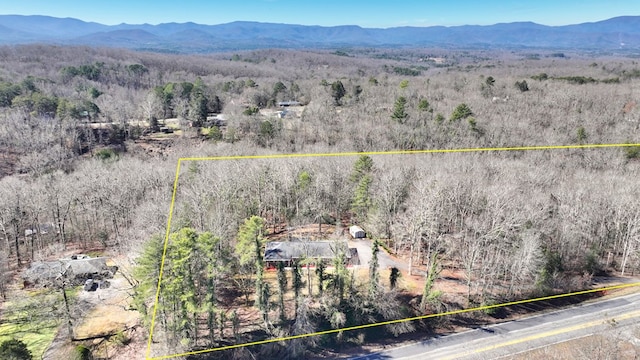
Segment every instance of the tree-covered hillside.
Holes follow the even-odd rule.
[[[568,52],[455,51],[439,49],[304,51],[269,50],[200,56],[184,56],[79,47],[30,45],[0,47],[0,295],[10,300],[17,283],[14,276],[37,261],[90,250],[116,257],[132,286],[130,310],[140,312],[139,325],[149,329],[165,233],[170,233],[152,354],[157,355],[315,331],[589,287],[593,276],[636,274],[640,269],[640,217],[638,177],[640,153],[637,147],[617,148],[197,161],[182,161],[170,230],[166,230],[178,158],[192,157],[560,145],[639,143],[640,135],[640,65],[633,58],[597,57]],[[341,258],[324,265],[309,260],[288,270],[264,271],[263,244],[296,229],[311,226],[326,238],[346,239],[340,231],[354,223],[366,229],[373,260],[392,253],[407,268],[393,271],[372,261],[352,272]],[[310,348],[334,348],[376,340],[376,332],[361,331],[238,350],[231,356],[305,356]],[[387,337],[447,325],[437,321],[384,328]],[[123,342],[112,346],[144,346],[141,341]],[[74,322],[83,316],[68,311]],[[447,271],[452,281],[438,275]],[[321,229],[335,231],[328,237]]]

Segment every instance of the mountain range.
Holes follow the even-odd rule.
[[[46,16],[0,15],[0,45],[37,43],[117,47],[161,52],[198,53],[266,48],[331,48],[354,47],[438,47],[461,48],[531,48],[593,50],[640,50],[640,16],[623,16],[597,22],[560,26],[549,26],[528,22],[501,23],[493,25],[436,26],[426,27],[364,28],[353,25],[327,27],[239,21],[225,24],[213,25],[204,25],[191,22],[135,25],[131,24],[107,25],[70,18],[58,18]]]

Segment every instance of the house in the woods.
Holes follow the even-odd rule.
[[[22,275],[25,286],[34,285],[46,286],[59,281],[65,281],[67,285],[78,285],[82,284],[88,279],[100,280],[101,279],[108,279],[113,277],[118,268],[111,263],[107,258],[103,257],[92,258],[86,255],[75,255],[70,258],[61,259],[53,261],[35,262]]]
[[[304,259],[319,262],[331,263],[340,253],[344,253],[346,259],[347,265],[357,265],[357,253],[356,249],[349,249],[347,241],[342,240],[338,241],[314,241],[307,239],[300,239],[294,238],[289,241],[279,241],[267,242],[264,257],[265,264],[270,268],[275,267],[281,262],[288,267],[294,263]]]
[[[227,124],[227,119],[226,115],[222,114],[211,114],[211,116],[207,116],[207,118],[203,125],[203,126],[208,127],[216,126],[219,127],[226,126]]]
[[[277,103],[277,105],[280,107],[300,106],[302,105],[300,102],[296,101],[282,101]]]
[[[38,224],[28,228],[26,228],[24,233],[26,238],[27,237],[38,234],[40,235],[53,234],[57,233],[57,229],[53,223],[45,223],[41,224]]]

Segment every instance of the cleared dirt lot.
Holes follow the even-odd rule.
[[[63,359],[72,357],[74,348],[79,344],[92,345],[94,350],[92,355],[111,359],[128,359],[145,357],[139,344],[134,347],[128,346],[133,338],[146,337],[145,331],[139,328],[140,314],[134,310],[130,310],[131,295],[132,291],[131,286],[120,273],[116,273],[113,279],[109,279],[109,287],[90,291],[79,290],[73,309],[75,322],[73,330],[76,341],[72,343],[68,343],[65,327],[61,327],[59,332],[52,344],[42,357],[46,359]]]
[[[137,311],[129,310],[131,286],[122,275],[116,275],[114,278],[109,280],[110,286],[104,289],[98,289],[94,291],[81,291],[78,295],[78,310],[83,313],[81,322],[77,324],[74,330],[76,338],[80,340],[112,335],[118,332],[132,327],[136,325],[139,319],[139,314]]]

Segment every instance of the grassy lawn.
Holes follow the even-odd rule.
[[[55,337],[59,326],[65,318],[64,311],[64,305],[60,291],[43,290],[45,291],[21,291],[15,294],[14,298],[4,304],[4,310],[0,319],[0,343],[6,340],[16,339],[24,342],[32,353],[35,360],[41,358],[47,348]],[[75,298],[78,289],[72,289],[67,292],[69,299]]]

